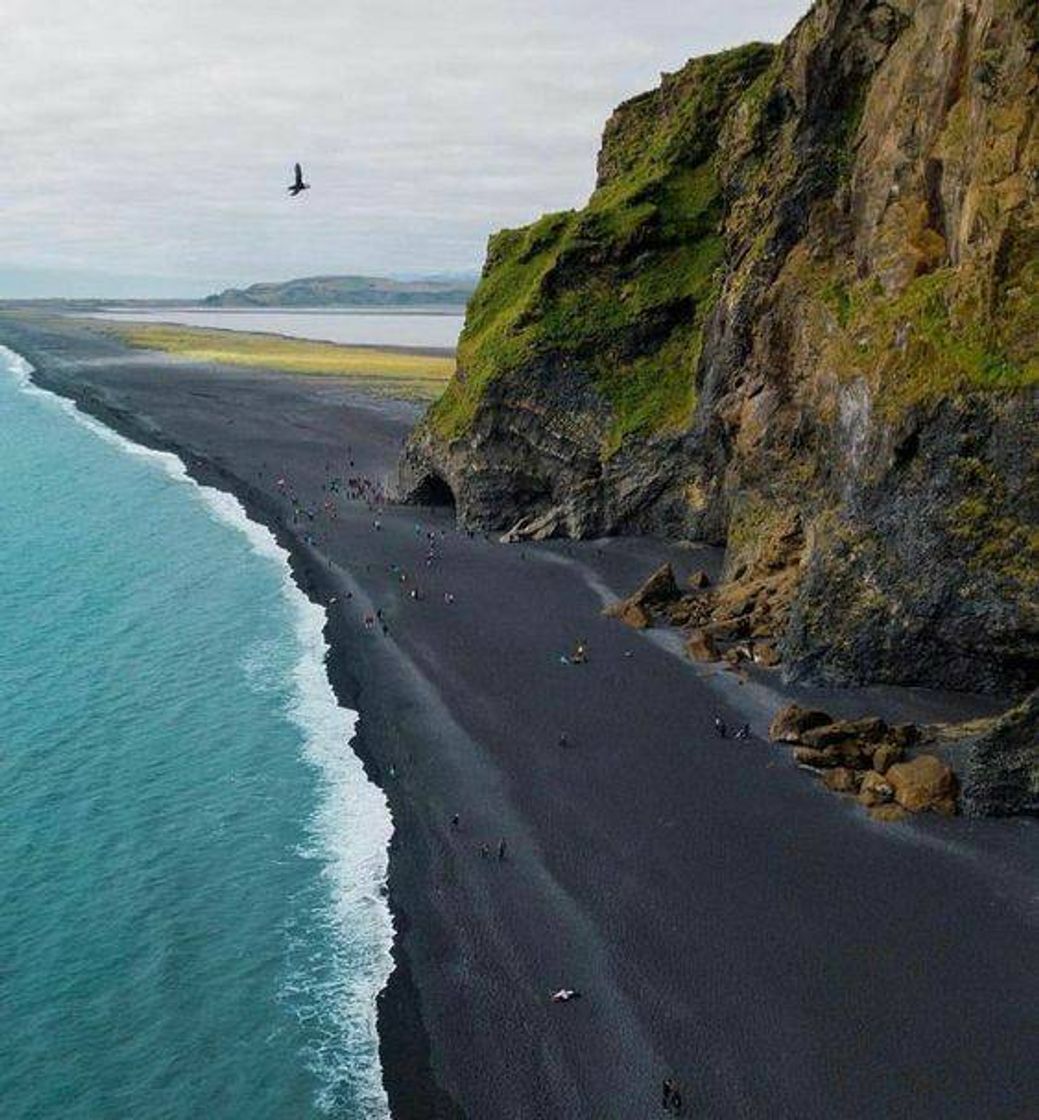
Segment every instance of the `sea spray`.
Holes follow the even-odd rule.
[[[349,746],[357,716],[337,703],[326,673],[325,611],[295,587],[287,555],[266,527],[251,520],[234,495],[196,483],[177,456],[138,445],[81,411],[73,402],[34,384],[31,365],[19,355],[0,346],[0,362],[10,370],[24,392],[52,403],[106,442],[164,472],[173,481],[190,487],[212,517],[246,536],[251,551],[279,569],[282,596],[291,608],[298,654],[290,670],[286,714],[300,732],[304,759],[318,776],[319,799],[305,827],[307,838],[298,855],[318,862],[324,893],[323,909],[298,913],[287,923],[290,963],[281,998],[293,1014],[309,1021],[312,1038],[302,1058],[318,1078],[317,1111],[340,1113],[342,1102],[350,1101],[350,1116],[376,1117],[388,1114],[378,1063],[374,1001],[391,971],[392,922],[384,894],[392,823],[384,795],[365,778],[361,763]],[[266,687],[263,649],[243,653],[243,673],[258,687]],[[317,961],[301,921],[321,921],[323,953]]]

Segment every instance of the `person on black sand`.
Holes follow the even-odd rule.
[[[294,197],[298,196],[303,191],[310,188],[310,184],[304,182],[302,174],[301,165],[297,162],[294,166],[294,175],[295,173],[294,183],[287,188],[288,192]]]

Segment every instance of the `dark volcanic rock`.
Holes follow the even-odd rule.
[[[963,801],[964,811],[972,816],[1001,816],[1015,814],[1039,815],[1039,691],[1035,691],[1020,705],[1003,715],[989,732],[976,741],[969,750],[964,775]]]

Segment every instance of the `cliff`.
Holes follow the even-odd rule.
[[[410,440],[400,468],[404,492],[419,500],[451,497],[464,524],[531,536],[653,532],[726,544],[730,585],[781,584],[782,595],[754,600],[726,596],[777,648],[790,678],[833,683],[910,682],[974,690],[1025,691],[1039,681],[1039,6],[1027,0],[820,0],[781,46],[754,45],[695,61],[615,111],[604,132],[597,186],[586,207],[493,236],[460,342],[457,375]]]

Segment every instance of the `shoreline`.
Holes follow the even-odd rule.
[[[308,706],[309,716],[300,716],[295,705],[289,718],[302,732],[299,763],[323,775],[325,798],[341,795],[340,778],[331,776],[326,758],[314,756],[314,745],[320,753],[330,732],[328,709],[332,709],[331,722],[348,724],[347,743],[354,744],[359,714],[335,692],[328,666],[331,649],[327,636],[328,616],[326,606],[302,590],[292,552],[278,540],[267,519],[251,514],[233,488],[204,479],[204,472],[191,473],[181,452],[139,435],[132,424],[118,422],[101,408],[87,409],[73,397],[51,389],[32,364],[15,351],[0,344],[0,365],[6,364],[22,390],[59,407],[74,423],[87,429],[93,438],[117,448],[120,455],[141,459],[179,485],[187,484],[208,515],[244,539],[243,548],[277,567],[281,595],[288,601],[292,615],[291,627],[300,655],[295,671],[321,680],[315,691],[295,680],[296,700]],[[381,843],[372,843],[385,865],[373,883],[336,880],[337,889],[371,891],[371,899],[379,898],[382,911],[374,924],[385,925],[385,944],[379,946],[379,955],[385,954],[386,965],[372,999],[384,990],[395,965],[393,954],[396,932],[386,889],[393,823],[384,790],[369,777],[358,752],[352,751],[364,775],[363,780],[383,810],[387,835]],[[378,1095],[385,1098],[381,1064],[370,1071]],[[370,977],[360,975],[355,1006],[367,1008],[367,999],[361,990]],[[366,840],[379,840],[378,829],[371,833],[372,820],[360,835]],[[349,792],[355,807],[365,814],[364,795],[358,802],[356,788]],[[329,844],[328,856],[342,858],[342,849]],[[377,1049],[380,1043],[378,1035],[372,1040]]]
[[[430,1069],[428,1036],[421,1018],[419,996],[413,982],[403,938],[408,926],[407,913],[393,891],[392,855],[397,829],[383,774],[365,740],[365,720],[361,707],[359,683],[351,673],[350,636],[344,627],[337,627],[326,606],[330,592],[325,568],[308,553],[271,505],[242,479],[148,429],[139,419],[108,404],[86,391],[76,394],[67,385],[50,381],[47,374],[12,348],[11,353],[27,363],[26,378],[36,387],[72,403],[82,413],[128,441],[149,450],[174,456],[182,465],[185,476],[200,487],[233,495],[246,518],[267,530],[283,557],[297,591],[306,601],[320,608],[324,618],[322,630],[327,649],[325,672],[339,707],[357,717],[348,745],[360,761],[367,779],[386,799],[391,828],[386,885],[386,898],[393,935],[390,953],[393,967],[376,1000],[381,1072],[384,1085],[393,1084],[398,1104],[389,1111],[394,1120],[464,1120],[465,1114],[437,1084]]]
[[[508,767],[509,760],[487,755],[486,736],[488,714],[491,726],[509,718],[505,711],[471,716],[470,701],[480,710],[479,696],[461,705],[471,719],[464,729],[457,721],[457,710],[449,710],[443,697],[457,701],[460,685],[447,688],[435,681],[424,633],[416,645],[398,649],[395,638],[389,643],[374,643],[356,626],[356,618],[328,609],[324,634],[329,646],[328,677],[339,702],[359,713],[352,748],[361,760],[367,777],[384,791],[395,823],[388,880],[389,902],[396,931],[393,952],[395,967],[378,1001],[380,1056],[394,1120],[416,1120],[420,1117],[449,1118],[489,1116],[487,1099],[504,1101],[498,1116],[562,1115],[601,1116],[601,1103],[615,1100],[615,1080],[604,1077],[604,1097],[597,1102],[588,1082],[576,1082],[567,1064],[557,1065],[551,1056],[546,1057],[547,1085],[530,1086],[528,1100],[515,1099],[529,1080],[529,1064],[541,1049],[540,1042],[524,1056],[516,1080],[491,1085],[491,1098],[480,1094],[465,1078],[459,1064],[459,1054],[466,1052],[471,1024],[445,1025],[457,1016],[456,1008],[443,1006],[445,993],[458,992],[458,980],[450,975],[439,981],[437,976],[446,963],[450,973],[457,949],[444,939],[454,905],[470,902],[476,917],[466,912],[457,918],[465,927],[450,932],[472,940],[473,960],[487,955],[478,942],[492,934],[512,944],[519,960],[534,953],[533,990],[540,991],[542,972],[563,982],[571,977],[552,972],[552,959],[572,956],[567,947],[547,952],[541,942],[543,928],[515,932],[494,913],[504,905],[503,917],[522,921],[514,907],[494,896],[487,903],[479,885],[465,884],[445,915],[428,896],[430,884],[448,883],[455,887],[453,876],[467,878],[446,824],[446,809],[435,808],[440,787],[426,788],[426,774],[418,773],[416,788],[408,787],[409,769],[422,770],[422,750],[435,742],[439,748],[438,765],[447,765],[460,785],[466,782],[472,791],[494,792],[501,767]],[[526,791],[516,788],[494,809],[495,825],[508,826],[510,838],[529,839],[530,856],[524,846],[517,854],[515,864],[524,881],[525,902],[540,899],[530,921],[535,927],[544,915],[561,915],[560,926],[579,944],[571,969],[585,956],[592,962],[590,976],[607,978],[613,997],[607,1009],[586,1000],[568,1027],[531,1005],[529,1019],[553,1038],[556,1046],[569,1050],[570,1065],[579,1064],[578,1053],[590,1038],[601,1041],[616,1031],[615,1050],[622,1078],[633,1071],[646,1077],[650,1091],[659,1071],[677,1069],[683,1079],[690,1076],[685,1063],[668,1055],[688,1048],[687,1044],[673,1041],[673,1028],[661,1028],[636,1007],[642,992],[614,974],[620,964],[603,932],[616,930],[621,950],[639,955],[662,950],[633,940],[620,911],[607,904],[605,913],[616,913],[616,927],[603,921],[603,909],[596,912],[578,892],[587,870],[579,861],[570,869],[571,853],[566,849],[542,855],[548,837],[539,821],[544,810],[529,801]],[[81,409],[136,443],[178,455],[189,475],[203,485],[233,492],[249,517],[268,527],[281,547],[289,553],[292,574],[302,594],[327,608],[330,600],[348,586],[359,603],[366,599],[374,603],[379,589],[361,568],[362,558],[352,559],[346,565],[308,544],[287,522],[277,499],[236,470],[236,464],[199,454],[199,446],[177,441],[153,416],[126,407],[94,386],[48,374],[32,356],[25,355],[35,368],[34,377],[43,387],[75,400]],[[791,784],[783,778],[781,795],[788,804],[818,817],[809,834],[819,830],[819,839],[828,844],[843,834],[839,805],[815,806],[810,788]],[[918,832],[926,843],[942,844],[942,832],[926,821],[920,829],[884,832],[859,823],[851,826],[869,840],[869,849],[877,853],[886,845],[895,849]],[[483,552],[497,546],[477,544],[457,557],[460,564],[470,563],[470,552],[480,553],[472,563],[492,571],[508,585],[526,586],[514,551],[507,556],[503,553],[482,560]],[[464,985],[480,1006],[479,1023],[486,1027],[488,1012],[517,984],[528,987],[531,977],[527,964],[516,964],[504,989],[491,977],[487,993],[473,993]],[[705,1115],[756,1115],[752,1112],[725,1110],[750,1087],[740,1089],[736,1096],[726,1097],[726,1079],[740,1076],[732,1066],[721,1075],[713,1073],[709,1093],[704,1089]],[[803,1115],[822,1115],[833,1106],[829,1099],[814,1101],[812,1093],[785,1082],[784,1073],[765,1060],[767,1070],[760,1080],[783,1087],[784,1099],[809,1101]],[[609,557],[615,592],[619,579],[629,580],[629,572],[643,571],[652,549],[633,546],[630,557],[622,547]],[[617,647],[636,646],[640,639],[618,629],[598,635],[593,650],[614,687],[623,687],[623,678],[606,664],[608,634]],[[743,713],[746,702],[729,676],[718,689],[712,680],[712,705]],[[554,558],[544,571],[560,566],[565,575],[574,554],[594,556],[591,548],[571,549],[566,544],[549,546],[543,553]],[[590,763],[582,763],[586,793],[613,803],[616,795],[602,777],[586,772]],[[694,941],[707,937],[701,950],[715,943],[702,921],[683,901],[679,907],[680,919],[694,931]],[[756,824],[753,812],[745,822],[750,838],[748,856],[776,858],[765,836],[763,847],[755,837]],[[719,937],[740,928],[742,920],[736,908],[726,922],[724,913],[709,915]],[[553,752],[547,762],[537,764],[552,773],[541,780],[572,782],[572,773],[564,778],[564,763]],[[674,919],[667,916],[674,903],[665,886],[654,926],[659,922],[662,933],[672,929]],[[711,1013],[730,1023],[734,1039],[742,1032],[738,998],[729,995],[732,1010]],[[444,1087],[445,1073],[467,1092],[466,1112]],[[891,1115],[890,1100],[882,1095],[861,1115]],[[385,559],[389,545],[365,541],[366,554]],[[597,693],[596,678],[587,675],[574,685],[590,696]],[[618,809],[630,811],[630,796],[642,801],[638,790],[622,790]],[[493,1041],[476,1036],[473,1040],[474,1061]],[[434,800],[432,816],[423,817],[429,806],[415,806],[415,795]],[[403,510],[392,515],[406,523],[421,516],[415,510]],[[670,735],[687,735],[680,722],[666,719]],[[640,843],[639,833],[621,830],[621,843]],[[395,636],[399,617],[406,637],[404,611],[395,610],[391,624]],[[753,790],[770,784],[753,773],[747,776]],[[520,774],[531,759],[544,757],[544,745],[534,754],[524,754]],[[548,698],[544,702],[553,712],[571,701]],[[549,805],[550,819],[561,809],[568,812],[568,798],[556,806]],[[723,773],[712,766],[699,777],[709,781]],[[503,1017],[510,1030],[520,1026],[510,1012]],[[612,843],[609,830],[596,837],[596,844]],[[654,833],[657,843],[668,843],[666,829]],[[707,848],[697,854],[697,859],[716,859]],[[553,1102],[551,1112],[537,1113],[546,1100]],[[564,626],[552,640],[561,642],[569,631]],[[503,1070],[488,1069],[488,1077],[507,1076]],[[572,1030],[578,1036],[572,1049],[566,1040]],[[527,669],[520,668],[520,680],[533,680]],[[569,681],[562,686],[551,683],[549,693],[563,686],[570,696]],[[981,827],[978,832],[996,835],[1000,830]],[[640,961],[638,975],[650,975],[644,963]],[[402,523],[400,539],[406,538],[409,526]],[[760,714],[754,713],[755,731],[760,729]],[[355,527],[358,531],[367,521],[362,514]],[[660,635],[653,635],[649,646],[659,645]],[[636,659],[643,659],[643,646],[637,646]],[[706,1036],[694,1041],[693,1050],[706,1041]],[[896,1114],[910,1116],[927,1114],[908,1111]],[[430,522],[430,515],[422,510],[422,522]],[[574,612],[579,618],[586,607],[581,605]],[[727,1003],[719,988],[715,998]],[[483,875],[488,869],[477,863],[476,868]],[[398,767],[404,781],[393,778]],[[225,371],[213,377],[235,377]],[[768,889],[765,879],[755,889]],[[696,1015],[681,1029],[687,1032]],[[510,655],[521,650],[510,644]],[[714,899],[725,909],[725,898]],[[773,1001],[779,992],[772,990],[769,997]],[[666,650],[660,656],[675,660]],[[772,771],[778,785],[780,771]],[[148,355],[136,355],[145,364]],[[930,1091],[941,1095],[941,1086]],[[641,1090],[634,1100],[643,1101]],[[623,1114],[642,1115],[641,1110]],[[457,663],[467,669],[464,658]],[[1000,1115],[1017,1115],[1009,1110]],[[592,861],[601,862],[593,852]]]

